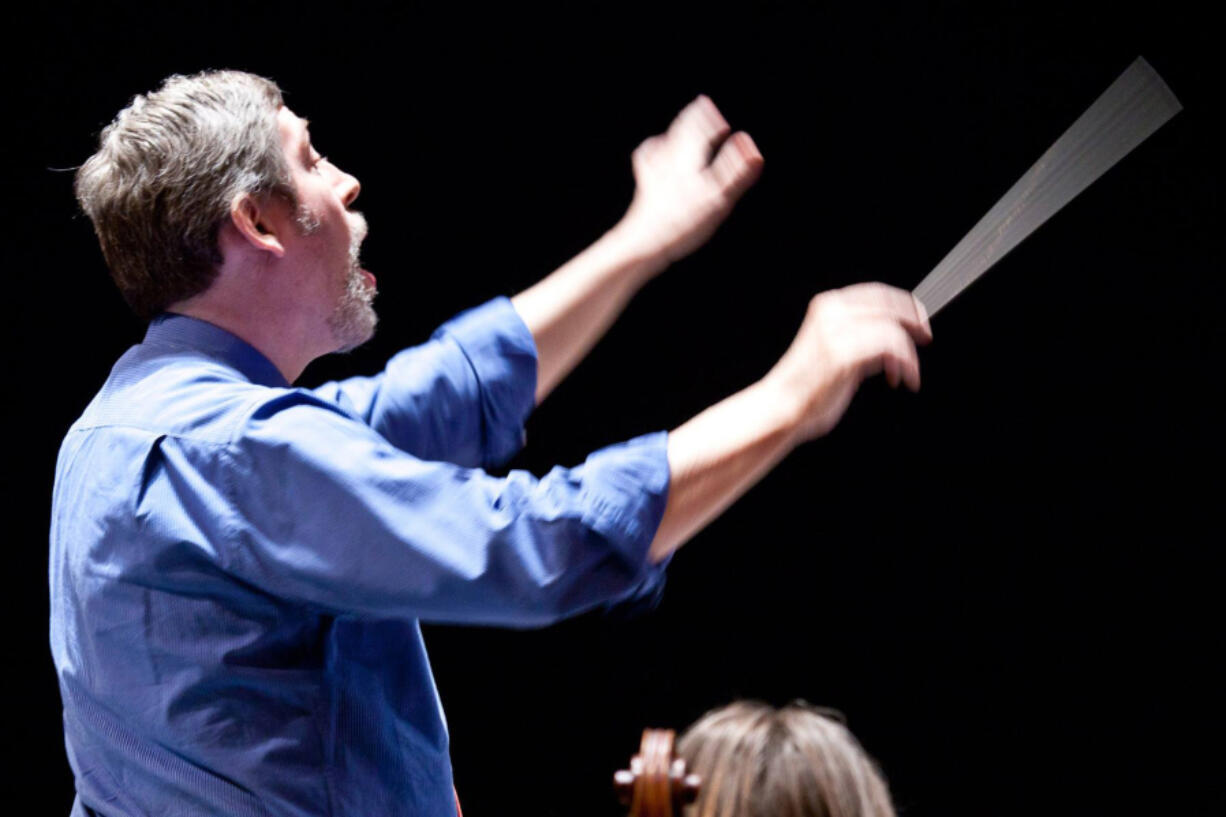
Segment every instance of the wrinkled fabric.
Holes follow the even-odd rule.
[[[507,298],[499,298],[445,323],[424,345],[400,352],[378,376],[331,383],[314,390],[291,387],[257,350],[215,325],[171,313],[153,320],[144,341],[128,351],[65,439],[57,463],[50,542],[51,645],[64,705],[65,744],[82,805],[106,815],[455,815],[446,723],[420,632],[419,621],[533,627],[599,606],[658,598],[665,570],[645,558],[665,506],[669,478],[664,431],[597,451],[576,468],[555,468],[541,479],[520,470],[498,479],[482,470],[508,460],[524,443],[523,425],[534,404],[537,359],[533,339]]]

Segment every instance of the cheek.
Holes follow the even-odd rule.
[[[295,214],[295,219],[296,223],[303,235],[313,235],[319,231],[322,225],[322,222],[317,211],[306,204],[302,203]]]

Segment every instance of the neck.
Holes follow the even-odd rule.
[[[243,275],[223,268],[210,288],[203,293],[169,306],[171,311],[209,322],[244,340],[268,358],[290,384],[296,381],[311,361],[333,350],[321,347],[321,324],[327,325],[321,316],[311,314],[288,293],[281,292],[276,286],[260,286],[269,276]]]
[[[216,308],[216,305],[193,303],[189,300],[170,306],[169,311],[199,319],[224,329],[249,344],[266,357],[278,370],[288,383],[294,383],[315,356],[300,353],[306,346],[290,338],[301,337],[282,321],[266,318],[262,321],[245,320],[231,310]]]

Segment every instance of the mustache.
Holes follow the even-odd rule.
[[[349,219],[353,236],[353,240],[355,244],[360,244],[365,240],[369,232],[369,225],[363,213],[356,211],[349,211]]]

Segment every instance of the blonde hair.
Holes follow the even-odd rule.
[[[222,258],[217,243],[219,227],[228,216],[232,200],[238,193],[279,194],[296,206],[295,192],[281,143],[276,119],[283,97],[275,82],[239,71],[211,71],[189,76],[172,75],[155,92],[136,96],[101,133],[97,152],[77,170],[74,189],[81,208],[91,218],[112,277],[130,306],[140,317],[151,317],[171,305],[210,287]]]
[[[698,801],[686,808],[685,817],[895,817],[894,808],[881,773],[835,712],[797,701],[779,709],[760,702],[740,701],[707,713],[687,730],[678,743],[677,754],[686,760],[688,770],[703,778]]]

